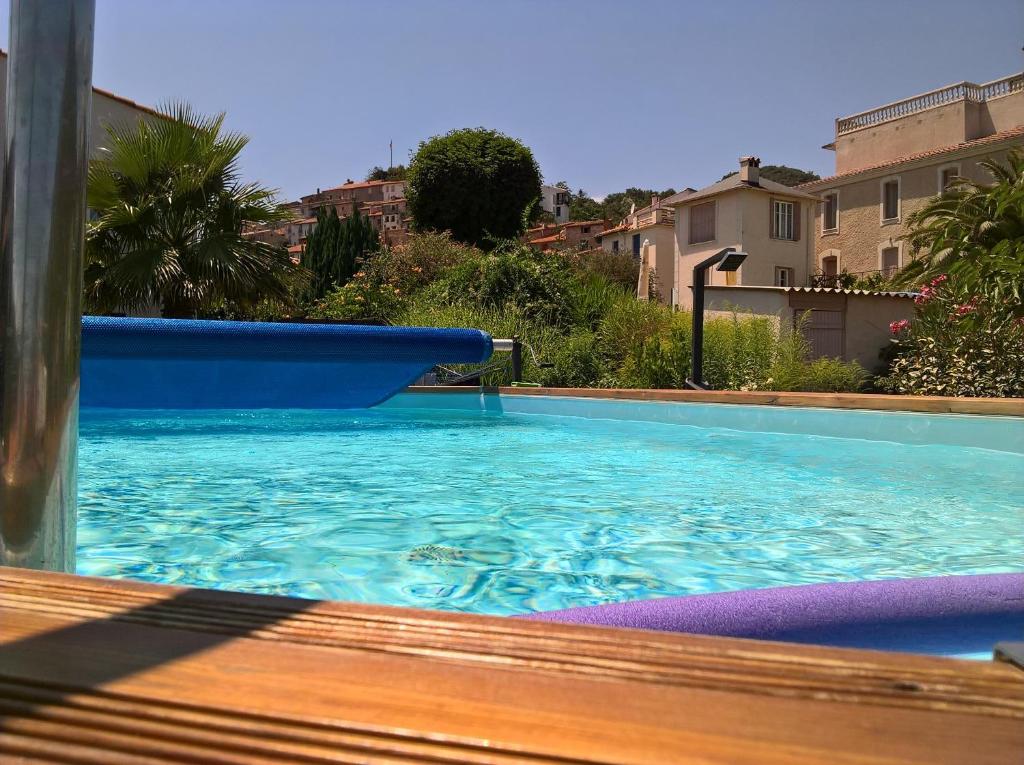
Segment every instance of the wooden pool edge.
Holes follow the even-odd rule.
[[[185,759],[224,762],[360,762],[577,763],[902,763],[1004,762],[1024,748],[1024,673],[1010,665],[878,652],[530,621],[504,618],[206,590],[0,568],[0,752],[34,761],[93,761],[109,763]]]
[[[632,400],[639,401],[702,403],[870,410],[876,411],[1007,416],[1024,417],[1024,398],[982,398],[911,396],[880,394],[776,392],[752,391],[708,391],[665,389],[620,389],[532,387],[410,386],[406,392],[441,394],[481,392],[486,394]]]

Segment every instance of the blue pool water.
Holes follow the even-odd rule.
[[[760,407],[554,402],[509,398],[504,405],[451,405],[462,396],[431,396],[445,405],[427,408],[415,396],[376,410],[149,411],[82,409],[80,449],[79,573],[197,586],[498,614],[518,613],[641,598],[815,582],[1020,570],[1024,564],[1024,452],[1021,420],[776,410]]]

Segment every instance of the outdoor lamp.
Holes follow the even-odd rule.
[[[692,364],[691,377],[685,381],[686,386],[692,389],[707,390],[708,386],[703,382],[703,341],[705,272],[714,265],[716,271],[735,272],[747,257],[747,253],[739,251],[732,247],[727,247],[695,266],[693,272],[692,341]]]

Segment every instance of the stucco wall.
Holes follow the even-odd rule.
[[[811,272],[821,271],[821,258],[838,250],[840,272],[844,270],[854,274],[872,272],[880,269],[879,254],[881,247],[897,247],[901,249],[901,263],[909,262],[911,253],[899,239],[909,231],[906,225],[907,216],[920,208],[939,191],[939,169],[951,165],[959,165],[961,176],[980,182],[989,182],[992,178],[979,163],[988,157],[998,160],[1005,159],[1006,150],[989,153],[983,151],[958,158],[954,153],[908,169],[880,171],[815,189],[822,197],[833,191],[838,191],[838,232],[822,233],[824,205],[818,205],[815,217],[815,255]],[[881,224],[881,186],[883,179],[898,178],[900,182],[901,209],[899,222]]]

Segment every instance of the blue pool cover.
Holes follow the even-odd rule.
[[[87,316],[82,320],[82,406],[129,408],[361,408],[379,404],[407,386],[437,364],[480,363],[490,358],[493,349],[491,336],[479,330],[399,327],[97,317]]]

